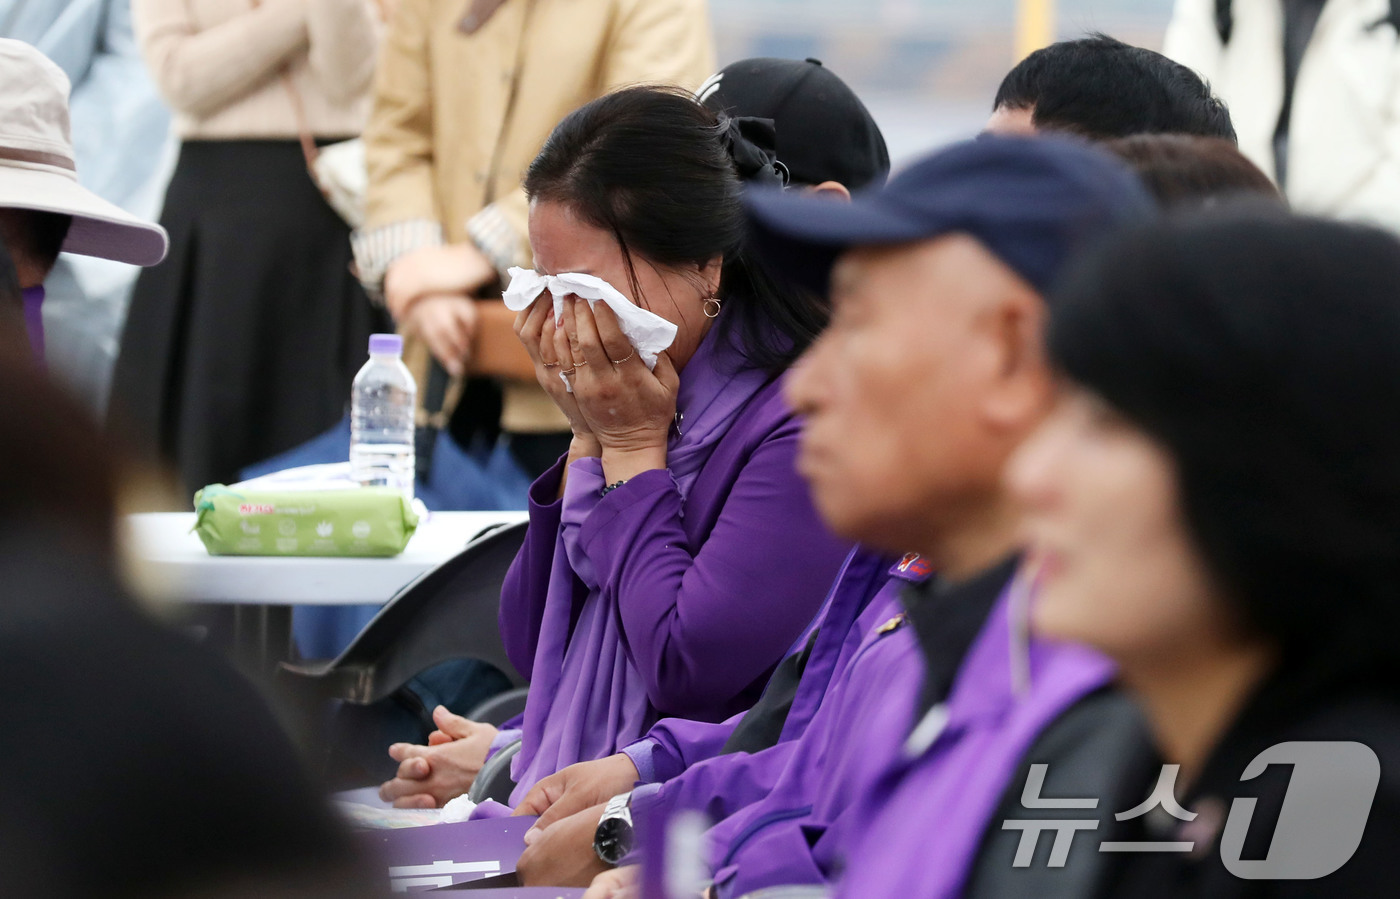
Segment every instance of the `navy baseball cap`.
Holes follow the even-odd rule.
[[[851,203],[789,191],[748,190],[745,197],[754,248],[768,266],[803,287],[826,294],[831,265],[842,251],[854,247],[904,244],[956,232],[972,236],[1044,296],[1079,248],[1127,224],[1153,217],[1158,206],[1136,176],[1122,161],[1082,141],[1058,137],[984,137],[936,152],[906,168],[881,188],[858,193]]]

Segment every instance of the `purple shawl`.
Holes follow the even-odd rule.
[[[581,526],[600,501],[604,481],[600,460],[590,457],[571,466],[563,500],[561,521],[524,717],[522,749],[511,765],[518,786],[512,797],[513,806],[540,779],[571,764],[605,756],[642,737],[657,717],[648,699],[645,683],[625,650],[616,597],[601,590],[591,564],[578,539]],[[764,371],[738,368],[743,359],[713,328],[682,373],[678,397],[678,428],[673,430],[668,448],[667,467],[683,499],[718,443],[756,393],[771,379]],[[581,582],[589,591],[574,621],[576,582]]]

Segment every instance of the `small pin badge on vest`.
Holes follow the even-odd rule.
[[[898,629],[905,623],[906,619],[905,613],[899,613],[881,625],[877,630],[877,634],[882,636],[892,632]]]

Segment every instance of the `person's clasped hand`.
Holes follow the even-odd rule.
[[[599,857],[593,845],[599,822],[605,809],[604,803],[555,821],[545,829],[527,831],[527,847],[518,860],[516,870],[524,886],[585,887],[608,867]]]
[[[491,744],[499,731],[494,726],[468,720],[439,706],[433,711],[433,720],[438,729],[430,735],[428,745],[397,743],[389,747],[389,756],[400,764],[396,776],[382,784],[379,791],[380,798],[400,808],[435,808],[468,791],[485,762]]]
[[[614,797],[633,789],[639,773],[630,757],[621,752],[602,759],[571,765],[541,780],[532,787],[513,811],[513,815],[535,815],[540,817],[525,835],[526,843],[533,842],[538,833],[558,821],[586,809],[606,803]]]
[[[397,321],[402,319],[410,307],[421,298],[432,295],[454,295],[464,298],[481,291],[499,276],[492,263],[470,242],[464,243],[421,247],[396,258],[386,270],[383,287],[386,306]]]
[[[396,259],[386,271],[383,287],[386,307],[406,334],[421,338],[444,369],[455,378],[465,372],[479,317],[472,297],[497,279],[498,274],[489,260],[471,242],[439,246],[420,247]]]
[[[452,377],[459,377],[465,373],[480,315],[473,300],[459,295],[433,294],[418,298],[399,320],[404,334],[422,339],[434,357]]]
[[[638,866],[630,865],[606,871],[596,876],[581,899],[640,899],[640,872]]]

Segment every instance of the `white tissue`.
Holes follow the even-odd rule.
[[[440,810],[440,823],[459,823],[469,819],[477,804],[468,798],[467,794],[462,794],[447,802]]]
[[[572,294],[589,301],[591,309],[601,299],[617,316],[620,329],[649,369],[654,369],[658,354],[670,346],[677,335],[677,326],[656,314],[636,306],[606,281],[591,275],[579,273],[564,273],[552,276],[542,275],[534,271],[513,267],[508,270],[512,280],[503,295],[506,306],[515,312],[525,309],[547,288],[553,295],[556,320],[561,314],[563,298]]]

